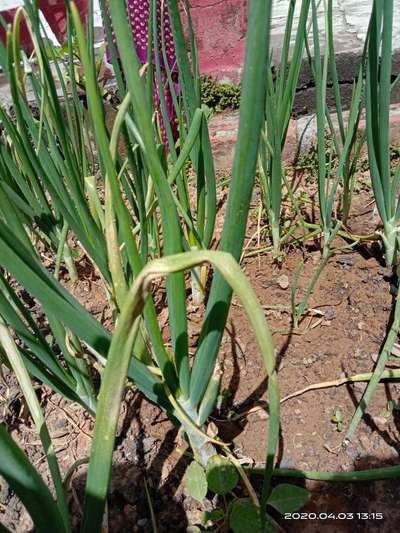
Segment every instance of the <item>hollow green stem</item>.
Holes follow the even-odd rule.
[[[279,468],[275,468],[273,472],[273,477],[286,478],[306,479],[319,481],[336,482],[352,482],[373,481],[389,479],[395,479],[400,478],[400,466],[392,466],[390,467],[374,468],[367,470],[348,472],[335,472],[313,471],[306,471],[299,469]],[[254,468],[249,471],[254,475],[264,475],[264,468]]]

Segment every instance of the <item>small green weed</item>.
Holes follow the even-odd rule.
[[[338,432],[342,432],[344,428],[344,421],[343,416],[340,410],[336,410],[334,415],[331,419],[331,421],[336,427],[336,431]]]
[[[209,459],[205,469],[198,462],[194,461],[188,466],[185,475],[186,490],[189,495],[201,503],[209,492],[219,497],[215,509],[203,512],[200,523],[191,525],[188,531],[195,533],[203,531],[225,531],[227,527],[235,533],[258,533],[262,531],[275,531],[276,524],[273,518],[267,513],[263,520],[259,503],[256,495],[243,470],[236,467],[226,456],[216,455]],[[294,485],[283,483],[272,489],[267,501],[267,506],[281,514],[297,511],[309,501],[310,495],[306,489]],[[241,477],[249,493],[250,498],[239,497],[236,493]]]

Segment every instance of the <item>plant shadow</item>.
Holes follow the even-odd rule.
[[[185,496],[181,488],[182,480],[188,461],[184,454],[175,453],[178,430],[169,423],[162,438],[154,438],[149,430],[149,420],[143,414],[143,408],[147,402],[142,394],[138,392],[133,394],[132,401],[125,401],[126,409],[116,440],[111,478],[104,521],[105,531],[112,533],[152,532],[164,533],[185,532],[188,526],[187,510],[184,506]],[[85,468],[77,472],[72,481],[70,503],[73,519],[73,530],[79,532],[84,501],[84,493],[87,474],[87,465]],[[150,426],[155,426],[165,421],[165,414],[159,410],[150,424]],[[157,530],[153,528],[152,515],[155,521]]]

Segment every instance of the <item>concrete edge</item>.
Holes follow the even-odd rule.
[[[214,115],[209,122],[209,129],[216,169],[221,170],[230,169],[232,166],[239,123],[239,111],[233,111]],[[315,144],[317,131],[315,114],[309,114],[290,121],[283,156],[285,163],[293,163],[298,156],[307,154]],[[390,139],[392,144],[400,144],[400,103],[391,104],[390,117]],[[335,127],[338,132],[338,123],[336,115],[332,115],[332,121]],[[365,117],[362,117],[360,124],[360,130],[363,131],[365,127]],[[344,112],[345,118],[348,112]]]

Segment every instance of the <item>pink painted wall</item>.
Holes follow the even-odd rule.
[[[228,80],[235,83],[239,82],[244,59],[247,16],[247,0],[189,0],[199,51],[200,70],[202,74],[208,74],[221,81]]]
[[[200,68],[202,74],[210,75],[221,81],[228,80],[235,83],[239,82],[244,58],[247,6],[247,0],[189,0],[199,50]],[[65,17],[65,5],[64,0],[40,0],[39,5],[60,42],[64,41],[66,24]],[[87,9],[87,0],[75,0],[81,15],[85,16]],[[31,46],[29,36],[23,31],[24,45],[28,50]],[[0,38],[4,38],[0,28]]]

